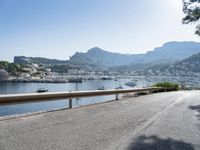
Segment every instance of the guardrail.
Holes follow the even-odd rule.
[[[125,89],[107,90],[101,90],[103,91],[98,90],[90,91],[80,91],[56,92],[39,93],[21,94],[14,94],[4,95],[0,95],[0,105],[11,105],[15,104],[32,103],[49,101],[55,101],[59,99],[69,99],[69,108],[72,108],[72,99],[75,98],[88,97],[97,96],[112,95],[116,95],[116,100],[118,100],[118,95],[121,94],[139,92],[146,91],[150,91],[162,90],[163,88],[152,87],[152,88],[133,89]]]

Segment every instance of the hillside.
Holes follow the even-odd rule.
[[[39,57],[31,57],[19,56],[15,56],[14,59],[14,63],[17,64],[23,64],[32,63],[30,62],[38,64],[53,65],[64,64],[68,63],[68,61],[55,59],[51,59]]]
[[[170,65],[164,64],[156,65],[152,67],[149,68],[146,73],[148,74],[152,74],[152,73],[156,75],[177,75],[186,76],[197,75],[195,74],[200,73],[200,53],[193,55],[183,60]]]
[[[53,71],[55,72],[64,73],[68,71],[70,69],[79,69],[83,68],[88,69],[87,66],[75,64],[71,62],[68,61],[70,60],[65,60],[51,59],[39,57],[31,57],[19,56],[15,56],[14,59],[14,64],[20,65],[22,66],[26,65],[25,66],[28,64],[33,63],[40,65],[44,65],[42,66],[49,68]]]

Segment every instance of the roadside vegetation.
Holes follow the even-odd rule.
[[[162,82],[158,83],[154,85],[153,86],[153,87],[157,87],[166,88],[168,92],[169,91],[178,91],[179,89],[179,85],[175,83],[167,82]]]
[[[151,94],[156,93],[165,92],[174,91],[178,91],[179,89],[179,84],[174,83],[170,82],[162,82],[158,83],[152,86],[153,87],[159,87],[164,89],[157,89],[149,91],[141,91],[133,93],[123,94],[124,99],[125,98],[128,98],[142,96]]]

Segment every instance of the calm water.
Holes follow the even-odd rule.
[[[131,81],[131,79],[118,79],[118,81],[112,80],[97,80],[85,81],[82,83],[77,83],[79,84],[73,83],[54,84],[50,83],[0,83],[0,94],[7,94],[28,93],[32,93],[39,88],[40,88],[44,87],[49,89],[49,92],[63,91],[67,91],[71,90],[72,91],[93,90],[97,90],[99,86],[104,86],[106,90],[107,89],[113,89],[121,84],[124,88],[130,88],[124,85],[124,83],[128,81]],[[53,110],[60,109],[68,107],[68,100],[64,99],[62,99],[58,101],[49,102],[45,102],[29,104],[12,105],[8,106],[0,106],[0,116],[10,115],[15,114],[20,114],[30,112]],[[100,97],[93,97],[77,99],[73,99],[73,107],[78,107],[78,106],[90,104],[113,100],[115,99],[115,96],[102,96]],[[137,77],[137,86],[134,88],[143,87],[144,87],[148,85],[147,81],[142,77]]]

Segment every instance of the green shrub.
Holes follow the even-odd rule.
[[[175,83],[167,82],[160,82],[162,83],[158,83],[152,86],[155,87],[160,87],[165,88],[169,91],[173,91],[173,90],[177,91],[179,87],[179,85]]]
[[[24,71],[22,67],[20,65],[12,63],[10,63],[6,61],[0,61],[0,69],[2,69],[6,71],[10,74],[16,74],[18,72],[23,72]]]

